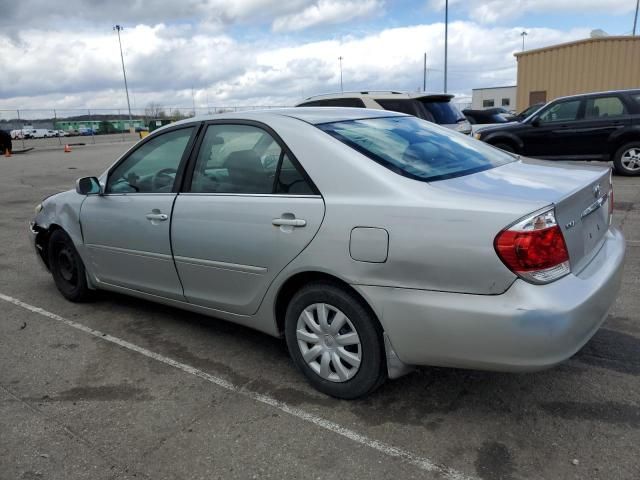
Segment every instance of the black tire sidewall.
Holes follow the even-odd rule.
[[[365,395],[376,389],[386,378],[386,366],[382,333],[375,319],[372,314],[359,298],[339,286],[329,283],[314,283],[304,287],[293,296],[287,308],[285,320],[285,335],[289,351],[293,361],[314,387],[325,394],[342,399],[354,399]],[[361,366],[355,376],[346,382],[331,382],[320,377],[308,366],[303,358],[297,343],[296,332],[298,318],[303,310],[314,303],[326,303],[339,309],[347,316],[354,326],[360,339],[362,354]]]
[[[633,141],[627,143],[623,145],[618,149],[614,155],[613,161],[615,170],[617,174],[627,176],[636,176],[640,175],[640,169],[635,171],[630,171],[625,168],[622,164],[622,156],[626,150],[634,147],[640,149],[640,141]]]
[[[63,230],[56,230],[50,235],[48,246],[48,257],[50,270],[57,288],[64,297],[70,301],[79,302],[88,298],[90,292],[87,285],[85,269],[82,260],[69,236]],[[62,278],[61,274],[58,267],[58,261],[56,257],[56,252],[63,246],[69,248],[73,255],[77,268],[77,275],[78,279],[75,286],[70,286],[68,282]]]

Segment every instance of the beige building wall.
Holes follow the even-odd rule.
[[[517,79],[517,105],[521,110],[539,101],[550,101],[561,96],[617,89],[640,88],[640,37],[621,36],[592,38],[514,54],[518,63]]]

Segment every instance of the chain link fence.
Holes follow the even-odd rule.
[[[95,143],[132,141],[139,138],[139,132],[157,128],[162,125],[198,115],[277,108],[282,106],[214,106],[194,108],[182,107],[168,107],[156,105],[151,105],[145,108],[135,108],[130,110],[121,108],[81,109],[0,109],[0,129],[10,132],[15,146],[21,143],[23,149],[36,145],[53,144],[61,145],[72,142]],[[82,137],[84,138],[71,140],[65,137]]]

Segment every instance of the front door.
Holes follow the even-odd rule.
[[[522,153],[527,156],[538,157],[560,158],[568,155],[572,155],[575,150],[575,144],[579,137],[576,131],[582,113],[580,99],[566,100],[556,102],[544,108],[536,117],[537,122],[531,122],[526,130],[522,130],[521,136],[524,146]]]
[[[104,195],[89,195],[81,206],[81,222],[84,239],[92,267],[100,282],[184,301],[182,289],[172,257],[170,238],[171,215],[176,194],[176,179],[187,156],[195,128],[191,126],[166,132],[149,139],[111,170],[108,176]]]
[[[187,192],[179,194],[176,200],[171,229],[174,257],[187,300],[196,304],[232,313],[247,315],[255,313],[269,286],[279,272],[308,245],[318,230],[324,216],[324,202],[311,182],[283,143],[268,131],[255,125],[235,124],[210,124],[204,135]]]

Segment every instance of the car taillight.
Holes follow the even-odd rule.
[[[550,208],[540,212],[536,213],[501,231],[494,240],[494,247],[499,257],[508,268],[522,278],[533,283],[544,284],[558,279],[570,273],[569,255],[562,232],[556,221],[554,208]]]

